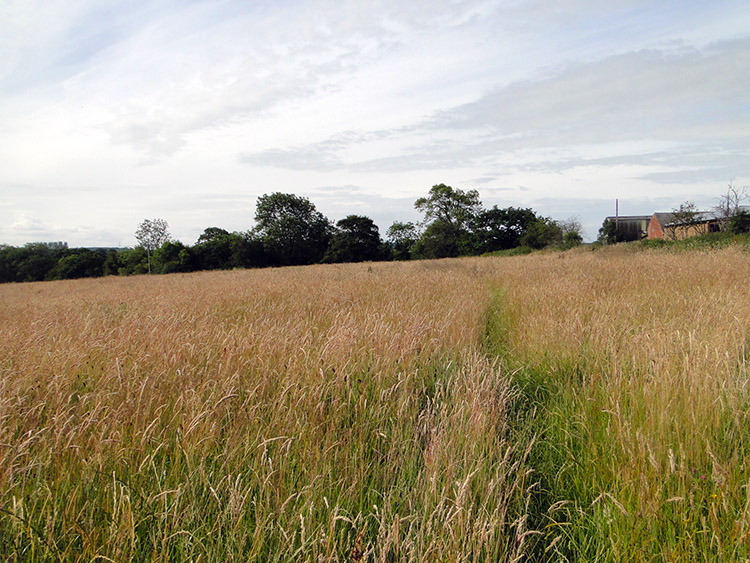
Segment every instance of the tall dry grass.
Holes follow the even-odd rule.
[[[0,549],[5,560],[357,561],[511,559],[524,550],[523,446],[507,443],[508,377],[479,351],[488,296],[482,273],[459,262],[352,265],[0,286]]]
[[[7,561],[129,561],[500,561],[504,560],[657,561],[740,561],[750,557],[747,348],[750,321],[749,256],[733,248],[711,253],[630,252],[619,250],[394,264],[332,266],[0,286],[0,552]]]
[[[750,333],[750,258],[745,251],[730,249],[711,253],[589,252],[510,259],[499,265],[498,278],[506,289],[507,308],[513,317],[513,328],[505,333],[505,348],[525,375],[519,378],[539,410],[531,426],[544,438],[534,460],[550,512],[539,515],[538,524],[546,534],[547,557],[605,561],[732,561],[750,558],[750,457],[750,387],[748,381],[748,337]]]

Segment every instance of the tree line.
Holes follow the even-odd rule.
[[[31,243],[22,247],[0,246],[0,282],[21,282],[149,273],[170,273],[206,270],[370,261],[428,259],[474,255],[517,249],[539,249],[549,246],[571,247],[582,243],[580,222],[575,219],[559,222],[539,215],[530,208],[483,208],[477,190],[466,191],[439,184],[432,187],[427,196],[418,198],[413,206],[425,216],[421,222],[394,222],[388,229],[384,240],[373,221],[368,216],[352,214],[334,223],[322,214],[308,198],[280,192],[262,195],[257,202],[254,228],[244,232],[231,232],[219,227],[207,227],[192,247],[171,239],[166,221],[162,219],[144,220],[135,233],[139,245],[126,249],[71,249],[59,244]]]

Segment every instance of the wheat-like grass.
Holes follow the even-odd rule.
[[[507,335],[514,359],[554,386],[547,437],[559,451],[547,471],[558,500],[576,500],[575,510],[568,505],[569,519],[581,525],[582,536],[571,541],[574,552],[598,538],[598,551],[580,556],[605,560],[733,560],[748,557],[749,526],[747,457],[750,440],[748,413],[747,344],[750,331],[750,259],[744,251],[731,249],[710,253],[611,252],[537,256],[504,261],[497,274],[507,290],[508,305],[514,316],[514,329]],[[570,539],[569,528],[559,534]]]
[[[750,322],[747,255],[733,248],[711,253],[589,252],[407,263],[321,266],[0,286],[0,550],[5,560],[391,561],[602,560],[734,560],[749,556],[747,336]]]
[[[115,560],[388,560],[395,557],[427,561],[437,557],[458,560],[482,553],[503,559],[521,550],[516,533],[523,451],[504,442],[507,380],[502,369],[479,354],[487,295],[482,275],[458,263],[394,264],[313,267],[2,286],[0,319],[2,370],[0,394],[0,489],[3,500],[0,547],[10,560],[24,560],[30,554],[75,561],[97,557]]]

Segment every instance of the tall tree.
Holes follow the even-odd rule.
[[[268,265],[268,260],[262,242],[250,233],[229,232],[223,229],[215,227],[208,227],[200,236],[196,245],[191,248],[193,263],[196,269],[207,270],[237,268],[246,268],[259,267]]]
[[[468,253],[466,251],[470,245],[467,245],[468,240],[467,231],[457,226],[452,223],[440,220],[436,220],[429,224],[419,239],[414,246],[413,253],[415,257],[425,259],[435,259],[453,257]]]
[[[424,213],[425,217],[423,223],[426,227],[414,249],[415,256],[426,258],[436,258],[451,257],[472,252],[471,234],[469,228],[482,209],[478,192],[474,190],[465,191],[453,188],[444,184],[438,184],[431,188],[428,196],[417,199],[414,204],[416,209]]]
[[[195,267],[199,270],[205,270],[226,269],[231,267],[230,263],[231,259],[230,234],[227,230],[216,227],[207,227],[199,237],[196,244],[192,248],[192,254]]]
[[[135,236],[140,246],[144,248],[147,252],[148,272],[151,273],[151,255],[155,249],[160,247],[164,243],[170,240],[169,228],[166,220],[157,218],[152,220],[146,219],[141,223],[135,233]]]
[[[536,249],[541,249],[551,245],[563,243],[563,233],[561,228],[556,222],[549,218],[538,218],[535,222],[530,225],[520,241],[521,245]]]
[[[615,244],[626,240],[626,236],[621,226],[614,220],[609,218],[604,220],[599,230],[597,241],[602,244]]]
[[[378,228],[369,217],[357,215],[350,215],[336,223],[336,228],[325,256],[325,262],[350,262],[373,261],[381,258],[381,247],[382,243]]]
[[[447,223],[454,227],[463,228],[481,211],[481,201],[476,190],[465,191],[453,188],[444,184],[439,184],[432,187],[427,197],[418,198],[415,202],[414,207],[425,214],[425,223],[436,221]]]
[[[565,220],[556,221],[557,226],[560,228],[562,235],[562,243],[565,248],[570,248],[581,245],[583,241],[583,228],[579,217],[575,216],[572,216]]]
[[[262,241],[267,252],[275,258],[276,263],[283,265],[298,265],[321,262],[331,237],[332,229],[330,222],[315,206],[309,199],[291,194],[276,192],[262,196],[258,199],[255,216],[256,226],[253,233]]]
[[[672,210],[672,216],[670,222],[664,227],[668,235],[673,241],[679,237],[678,233],[682,233],[682,236],[691,236],[691,231],[695,234],[704,234],[700,221],[700,215],[695,204],[690,201],[684,201],[679,207]]]
[[[529,228],[538,218],[535,212],[531,209],[516,208],[512,207],[500,208],[494,206],[490,209],[484,210],[476,216],[473,226],[473,231],[475,242],[475,249],[477,254],[519,247],[521,239]]]
[[[100,251],[96,251],[83,248],[78,248],[67,251],[67,255],[61,257],[54,268],[46,274],[46,279],[72,279],[92,277],[98,277],[103,275],[103,266],[106,259],[106,252]]]
[[[227,230],[217,227],[207,227],[199,237],[196,244],[199,244],[212,241],[230,234]]]
[[[725,194],[719,197],[719,203],[715,208],[719,221],[720,229],[723,231],[727,230],[733,217],[741,213],[743,210],[742,202],[748,199],[748,185],[741,188],[737,187],[730,183]]]
[[[389,228],[386,234],[388,242],[392,248],[393,254],[393,258],[397,260],[409,260],[414,246],[419,238],[419,234],[416,226],[410,222],[401,222],[395,221]]]
[[[191,256],[189,248],[179,241],[168,241],[155,250],[153,258],[155,273],[163,274],[192,271]]]

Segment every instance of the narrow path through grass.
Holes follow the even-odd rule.
[[[540,532],[528,541],[530,561],[744,561],[750,557],[750,510],[748,461],[750,449],[750,390],[746,344],[750,327],[747,284],[743,282],[749,265],[744,254],[729,251],[710,255],[694,253],[677,257],[664,254],[614,255],[550,264],[548,271],[519,262],[494,296],[485,321],[485,352],[502,360],[510,369],[515,400],[510,413],[512,441],[534,442],[528,460],[536,482],[529,501],[528,527]],[[655,267],[670,285],[648,284],[643,274]]]

